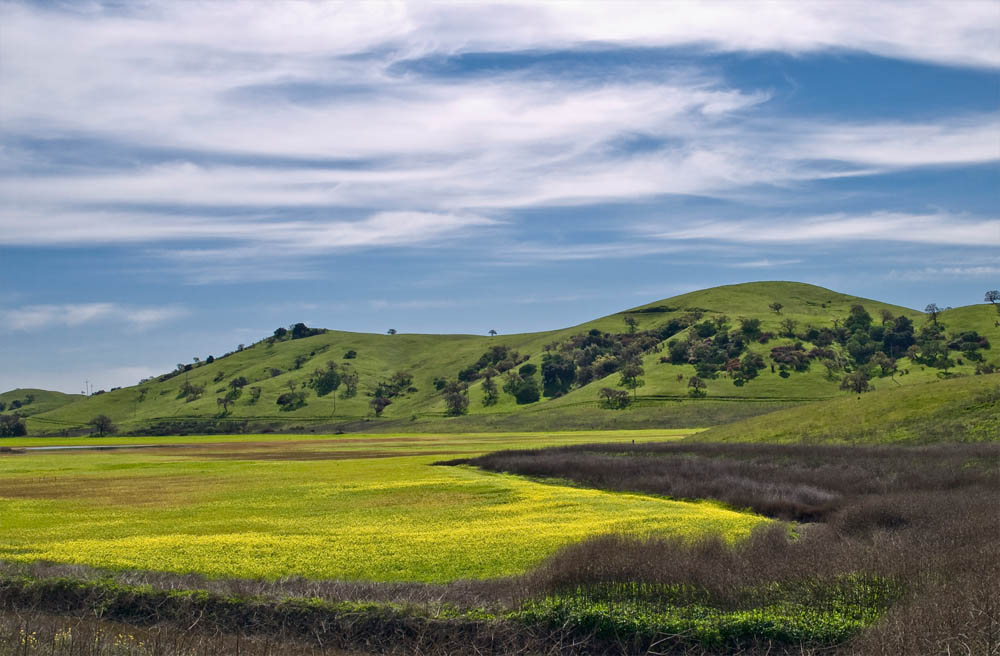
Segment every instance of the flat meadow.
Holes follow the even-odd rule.
[[[601,534],[692,536],[717,532],[733,540],[747,536],[764,518],[727,509],[713,501],[684,502],[648,495],[597,490],[462,467],[434,467],[435,461],[479,455],[502,448],[523,448],[586,443],[679,439],[693,432],[662,430],[509,435],[391,436],[294,436],[249,435],[225,437],[60,439],[58,443],[84,447],[144,445],[148,448],[88,449],[32,451],[23,447],[54,444],[52,439],[6,441],[11,452],[0,454],[0,559],[12,562],[47,561],[112,569],[134,569],[260,579],[291,577],[388,582],[444,582],[521,574],[566,545]]]

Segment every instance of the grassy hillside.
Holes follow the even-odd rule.
[[[697,436],[697,440],[781,443],[785,442],[885,443],[890,442],[927,443],[941,441],[1000,441],[1000,374],[959,378],[897,388],[887,388],[860,396],[850,396],[803,405],[711,429]]]
[[[846,319],[852,306],[862,304],[877,324],[882,311],[911,319],[917,329],[929,320],[920,312],[799,283],[763,282],[712,288],[652,303],[561,330],[491,337],[467,335],[375,335],[331,330],[315,336],[283,341],[264,340],[209,363],[191,363],[189,371],[87,398],[29,417],[28,428],[34,435],[84,431],[86,422],[100,413],[110,416],[122,431],[204,432],[214,424],[221,430],[242,430],[243,421],[254,427],[342,430],[535,430],[710,425],[758,414],[793,404],[848,395],[839,389],[839,379],[817,363],[803,371],[783,372],[770,365],[741,387],[725,372],[707,381],[706,399],[690,399],[688,383],[697,370],[691,364],[662,363],[672,340],[686,340],[695,327],[681,328],[639,355],[645,372],[634,403],[627,410],[608,410],[599,405],[599,389],[619,386],[618,372],[575,386],[562,396],[519,406],[511,394],[500,393],[497,404],[484,407],[482,379],[470,384],[468,415],[448,418],[443,393],[434,386],[435,379],[453,379],[492,346],[508,346],[540,367],[545,349],[591,331],[627,336],[626,320],[635,320],[637,333],[662,333],[672,322],[719,321],[728,316],[727,330],[737,329],[741,319],[758,320],[760,332],[773,336],[749,342],[748,348],[770,364],[771,349],[802,341],[781,336],[783,322],[792,321],[799,327],[829,328]],[[359,376],[357,396],[344,399],[332,394],[321,397],[307,384],[314,371],[329,362],[347,366]],[[1000,345],[1000,330],[993,325],[995,310],[984,305],[946,311],[940,318],[952,333],[973,329]],[[377,419],[368,405],[374,388],[397,372],[407,372],[413,379]],[[875,387],[920,385],[938,378],[938,369],[899,359],[900,375],[875,381]],[[243,393],[224,413],[216,400],[227,393],[229,383],[240,376],[249,381]],[[305,394],[304,404],[291,410],[281,409],[276,401],[291,385]],[[183,395],[184,385],[205,388],[199,398]],[[972,373],[972,362],[953,366],[951,373]],[[250,389],[260,387],[259,398],[254,402]],[[344,359],[347,351],[356,351],[356,358]],[[780,303],[779,312],[769,306]]]
[[[23,416],[30,416],[48,412],[84,399],[85,395],[75,394],[67,394],[60,392],[29,388],[11,390],[0,394],[0,402],[8,413],[16,411]]]

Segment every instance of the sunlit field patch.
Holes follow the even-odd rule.
[[[47,560],[107,567],[202,573],[214,577],[304,577],[385,581],[441,581],[511,575],[528,569],[562,546],[596,534],[614,532],[695,536],[715,530],[735,539],[746,535],[762,518],[728,510],[712,503],[686,503],[650,496],[599,491],[538,482],[465,468],[431,466],[443,453],[472,455],[505,447],[637,439],[632,433],[554,435],[378,438],[281,438],[269,444],[264,436],[234,440],[173,438],[159,443],[185,443],[193,446],[110,451],[27,452],[0,457],[0,558],[21,561]],[[663,431],[661,440],[682,435]],[[644,442],[657,436],[639,434]]]

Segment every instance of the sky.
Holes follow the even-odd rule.
[[[755,280],[794,280],[918,309],[982,303],[984,292],[1000,285],[1000,2],[510,2],[504,3],[344,2],[0,2],[0,390],[33,386],[70,392],[126,385],[262,338],[294,322],[349,331],[502,334],[559,328],[692,290]]]

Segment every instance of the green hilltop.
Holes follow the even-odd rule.
[[[9,412],[17,412],[23,416],[32,416],[48,412],[84,399],[87,397],[81,394],[70,394],[54,391],[30,388],[21,388],[8,391],[0,394],[0,406]]]
[[[1000,354],[984,347],[1000,341],[999,315],[990,304],[941,311],[939,340],[919,354],[896,352],[891,372],[868,361],[877,347],[888,350],[894,325],[912,323],[915,339],[934,319],[918,311],[794,282],[757,282],[706,289],[651,303],[561,330],[498,336],[400,334],[384,335],[310,329],[286,330],[221,357],[178,365],[178,369],[129,387],[85,397],[36,391],[35,412],[25,413],[30,434],[78,434],[88,431],[87,422],[101,413],[111,418],[119,432],[148,433],[238,432],[247,430],[382,431],[400,432],[641,428],[714,425],[813,401],[857,395],[841,389],[841,380],[859,367],[888,375],[870,380],[877,393],[990,370]],[[622,390],[622,372],[628,362],[641,365],[640,387],[628,392],[629,403],[622,409],[609,409],[599,393],[605,388]],[[537,402],[521,403],[502,388],[525,364],[534,365],[533,383],[543,394]],[[863,305],[870,325],[854,343],[844,339],[863,317],[851,317],[853,307]],[[319,376],[328,370],[334,364],[341,384],[337,391],[324,394]],[[463,395],[469,403],[461,416],[449,416],[448,391]],[[548,386],[542,376],[544,363],[562,362],[564,376]],[[499,373],[491,377],[497,388],[495,404],[485,405],[484,375],[491,367]],[[356,394],[345,399],[346,374],[356,375]],[[370,402],[377,396],[391,401],[377,417]],[[692,376],[705,382],[704,390],[690,387]],[[458,382],[460,373],[467,390],[442,385]]]

